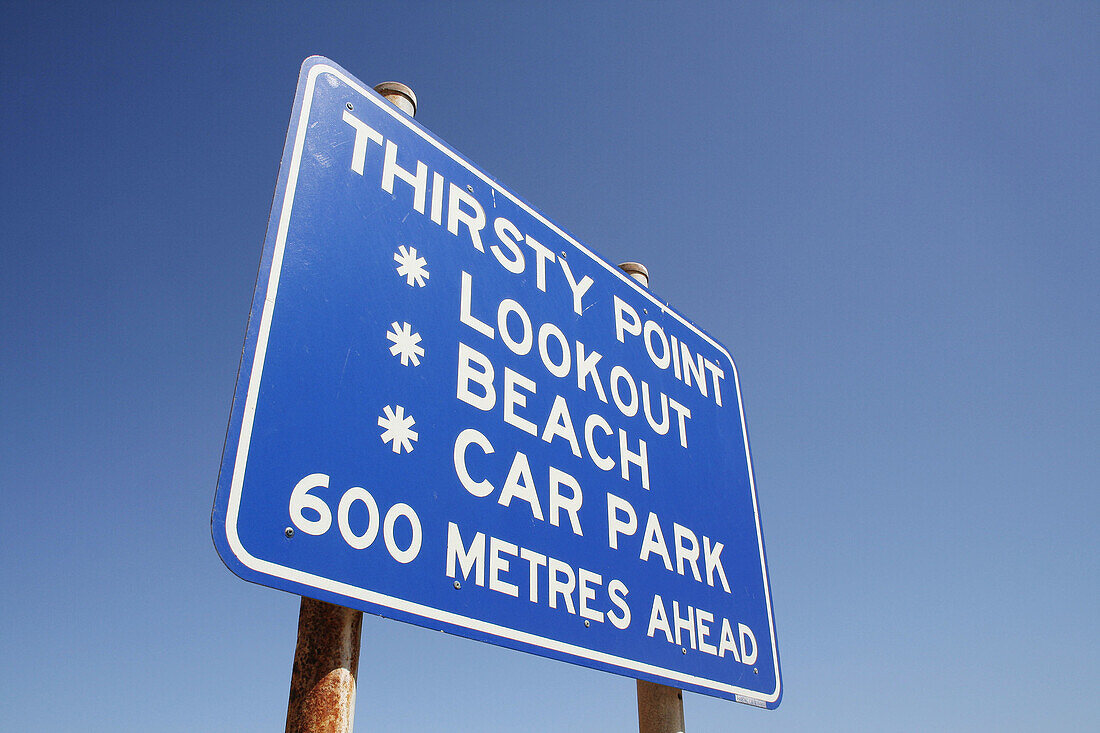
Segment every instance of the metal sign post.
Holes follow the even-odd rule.
[[[361,641],[362,611],[303,596],[300,607],[298,632],[288,705],[286,733],[347,733],[353,729],[357,675]],[[416,96],[408,86],[398,82],[383,82],[374,89],[389,102],[410,116],[415,116]],[[293,528],[288,528],[287,532],[293,535]]]
[[[640,733],[684,733],[685,727],[682,690],[676,688],[642,679],[637,679],[637,695],[639,726]],[[649,285],[649,271],[644,265],[634,262],[625,262],[618,265],[622,270],[647,289]]]
[[[402,621],[679,689],[774,709],[781,699],[780,669],[762,529],[738,374],[729,351],[701,328],[330,60],[314,56],[303,63],[258,278],[212,517],[214,543],[227,566],[247,580]]]
[[[361,638],[362,611],[304,597],[301,601],[297,640],[289,698],[285,733],[349,733],[353,725],[358,664]]]

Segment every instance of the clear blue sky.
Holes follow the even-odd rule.
[[[1079,730],[1100,728],[1100,497],[1100,254],[1100,5],[1011,3],[542,4],[252,4],[201,10],[188,5],[8,3],[0,10],[3,162],[0,166],[0,549],[1,728],[12,730],[281,730],[299,610],[297,597],[241,581],[223,566],[210,541],[210,513],[238,362],[298,69],[306,55],[325,54],[368,83],[399,79],[417,91],[420,122],[609,259],[645,262],[655,291],[730,347],[739,367],[765,530],[786,693],[774,713],[694,694],[684,696],[688,730]],[[634,681],[368,616],[364,621],[358,730],[634,730]]]

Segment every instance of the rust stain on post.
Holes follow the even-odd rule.
[[[297,641],[288,707],[286,733],[350,733],[353,724],[358,663],[363,612],[309,598],[302,597]]]

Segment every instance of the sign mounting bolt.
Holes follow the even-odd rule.
[[[461,588],[461,584],[459,580],[455,580],[453,584],[453,586],[456,590]]]
[[[286,538],[292,538],[294,534],[294,529],[291,527],[286,527],[284,531]]]

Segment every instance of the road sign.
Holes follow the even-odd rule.
[[[302,67],[246,338],[212,519],[215,544],[226,565],[246,580],[520,650],[769,708],[780,703],[780,672],[761,527],[736,370],[727,349],[332,62],[313,56]]]

